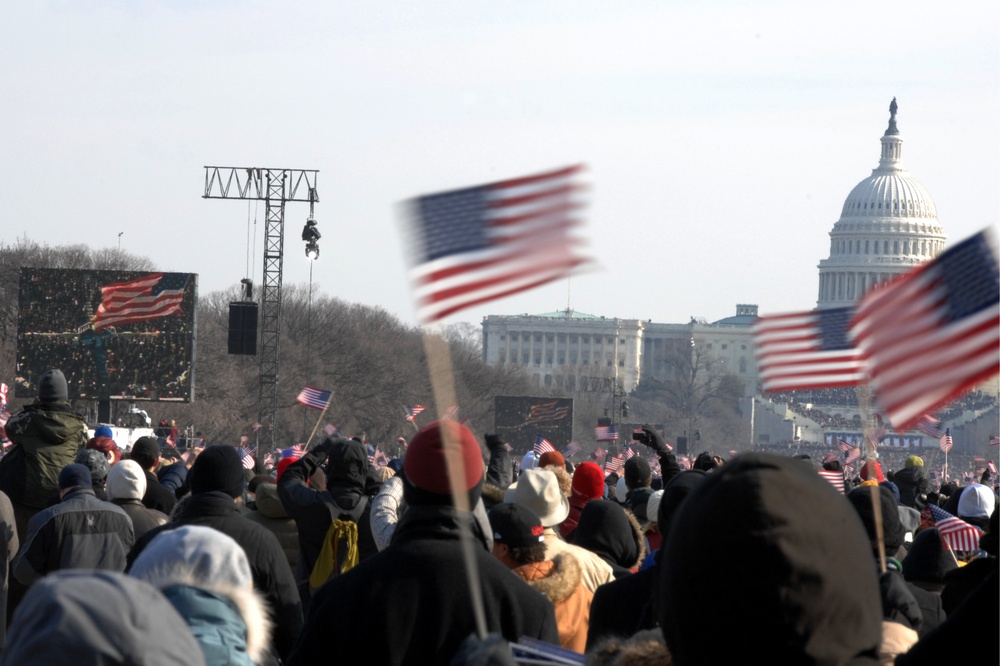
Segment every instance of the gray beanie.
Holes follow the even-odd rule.
[[[52,369],[43,374],[39,380],[38,393],[38,398],[43,402],[64,401],[68,401],[68,386],[67,381],[62,371],[58,369]]]

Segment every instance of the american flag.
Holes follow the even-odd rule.
[[[677,459],[680,469],[685,471],[692,470],[693,466],[692,460],[687,456],[679,456]]]
[[[249,470],[255,469],[255,461],[252,453],[244,447],[237,447],[237,452],[240,457],[243,468]]]
[[[635,455],[636,455],[634,451],[629,447],[625,447],[622,451],[622,456],[623,460],[627,461]]]
[[[865,435],[868,440],[875,444],[879,444],[887,436],[886,428],[881,425],[877,425],[870,427],[865,428]]]
[[[91,321],[95,331],[114,326],[151,320],[180,313],[189,275],[180,273],[151,273],[128,281],[111,284],[101,288],[102,301]]]
[[[933,520],[944,541],[955,551],[974,551],[979,549],[979,540],[983,533],[981,529],[966,522],[954,516],[933,504],[928,504],[927,507],[930,511]]]
[[[847,453],[845,460],[845,465],[849,465],[861,459],[861,451],[860,447],[852,447]]]
[[[582,170],[582,166],[573,166],[541,174],[419,197],[409,203],[410,221],[408,242],[414,254],[411,274],[420,320],[431,323],[462,309],[525,291],[570,275],[590,261],[577,252],[582,242],[572,234],[580,221],[573,215],[581,205],[576,196],[581,189],[571,181]]]
[[[273,455],[270,451],[266,455],[263,463],[265,468],[269,469],[273,468],[275,463]]]
[[[843,468],[844,472],[844,478],[854,478],[854,470],[853,465],[845,464]]]
[[[527,419],[523,425],[530,425],[542,422],[565,419],[569,414],[569,405],[558,406],[559,400],[554,400],[546,402],[532,405]]]
[[[0,383],[0,410],[6,408],[7,402],[8,385],[4,383]]]
[[[945,434],[941,438],[939,444],[942,452],[947,453],[953,448],[953,442],[952,438],[950,434],[950,429],[947,429]]]
[[[327,408],[332,396],[332,391],[328,391],[308,386],[301,391],[297,397],[298,402],[306,406],[316,409],[323,410]]]
[[[410,406],[405,406],[406,414],[406,420],[413,422],[416,416],[418,415],[426,409],[426,407],[422,405],[416,405]]]
[[[854,447],[854,446],[842,438],[840,438],[837,445],[839,450],[845,453],[850,452]]]
[[[536,456],[541,456],[543,453],[556,451],[555,447],[546,439],[543,436],[539,435],[535,438],[533,450]]]
[[[941,421],[938,419],[928,414],[924,414],[916,425],[916,429],[936,439],[940,438],[943,434],[940,428]]]
[[[570,441],[567,445],[564,450],[564,455],[567,457],[571,457],[581,452],[582,448],[580,444],[575,441]]]
[[[992,476],[996,476],[998,472],[995,464],[992,460],[987,462],[986,468],[987,468]]]
[[[844,475],[842,471],[820,470],[817,472],[834,486],[833,487],[843,494],[845,492],[844,483]]]
[[[592,453],[592,457],[596,460],[601,460],[605,458],[608,454],[607,450],[606,450],[601,447],[596,447]]]
[[[328,436],[332,436],[338,433],[338,429],[336,425],[331,423],[327,423],[323,429],[324,434]]]
[[[611,424],[609,425],[598,425],[595,429],[595,441],[617,441],[618,437],[617,424]]]
[[[614,456],[605,461],[604,473],[605,477],[609,476],[610,474],[618,472],[624,463],[624,459],[620,456]]]
[[[662,470],[660,464],[659,457],[655,454],[649,456],[648,460],[653,476],[662,476]]]
[[[847,326],[853,313],[852,308],[833,308],[758,318],[753,327],[755,350],[763,390],[767,392],[856,385],[864,381],[864,361],[847,337]]]
[[[255,433],[257,432],[263,427],[261,423],[257,422],[255,422],[252,426],[252,432]]]
[[[304,455],[305,451],[304,444],[300,443],[290,448],[285,449],[281,451],[281,458],[292,458],[296,459],[300,458]]]
[[[989,446],[1000,446],[1000,436],[993,435],[990,439]]]
[[[165,441],[166,445],[172,448],[176,448],[177,445],[173,435],[168,435],[165,439]]]
[[[384,467],[388,464],[389,460],[385,453],[378,447],[376,447],[374,455],[372,459],[372,463],[375,468],[380,468]]]
[[[879,403],[897,431],[909,429],[926,413],[949,402],[1000,371],[1000,356],[996,353],[1000,343],[1000,275],[992,234],[984,231],[945,251],[935,259],[894,280],[885,287],[868,292],[859,303],[851,327],[851,336],[867,360],[870,377],[876,387]]]

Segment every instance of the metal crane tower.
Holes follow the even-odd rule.
[[[275,423],[278,401],[279,355],[284,219],[285,203],[290,202],[307,202],[312,204],[318,201],[317,180],[318,170],[222,167],[206,166],[204,199],[223,199],[260,200],[266,202],[266,219],[264,245],[263,278],[260,302],[260,340],[258,399],[258,422],[262,425],[271,451],[277,448]]]

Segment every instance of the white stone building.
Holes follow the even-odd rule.
[[[902,141],[896,125],[896,103],[894,98],[890,106],[889,126],[881,139],[881,158],[872,175],[855,186],[846,199],[841,216],[830,233],[830,257],[819,262],[819,294],[817,304],[819,308],[850,306],[868,289],[909,270],[940,253],[944,249],[945,235],[938,221],[935,206],[927,190],[903,167],[901,155]]]

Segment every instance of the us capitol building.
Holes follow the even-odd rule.
[[[537,386],[558,388],[568,392],[595,390],[609,378],[616,378],[627,393],[636,388],[644,377],[665,378],[670,355],[683,348],[698,348],[715,356],[725,370],[743,381],[745,396],[750,397],[757,393],[758,377],[753,353],[751,326],[758,314],[757,304],[739,304],[734,316],[710,323],[692,318],[688,323],[675,324],[583,314],[570,309],[540,315],[489,315],[482,320],[484,360],[490,364],[518,364],[524,366]],[[944,247],[945,237],[929,192],[902,167],[902,139],[896,125],[897,104],[892,99],[888,127],[881,139],[881,154],[877,169],[852,189],[830,234],[830,256],[819,262],[818,308],[850,305],[867,290],[936,256]]]

